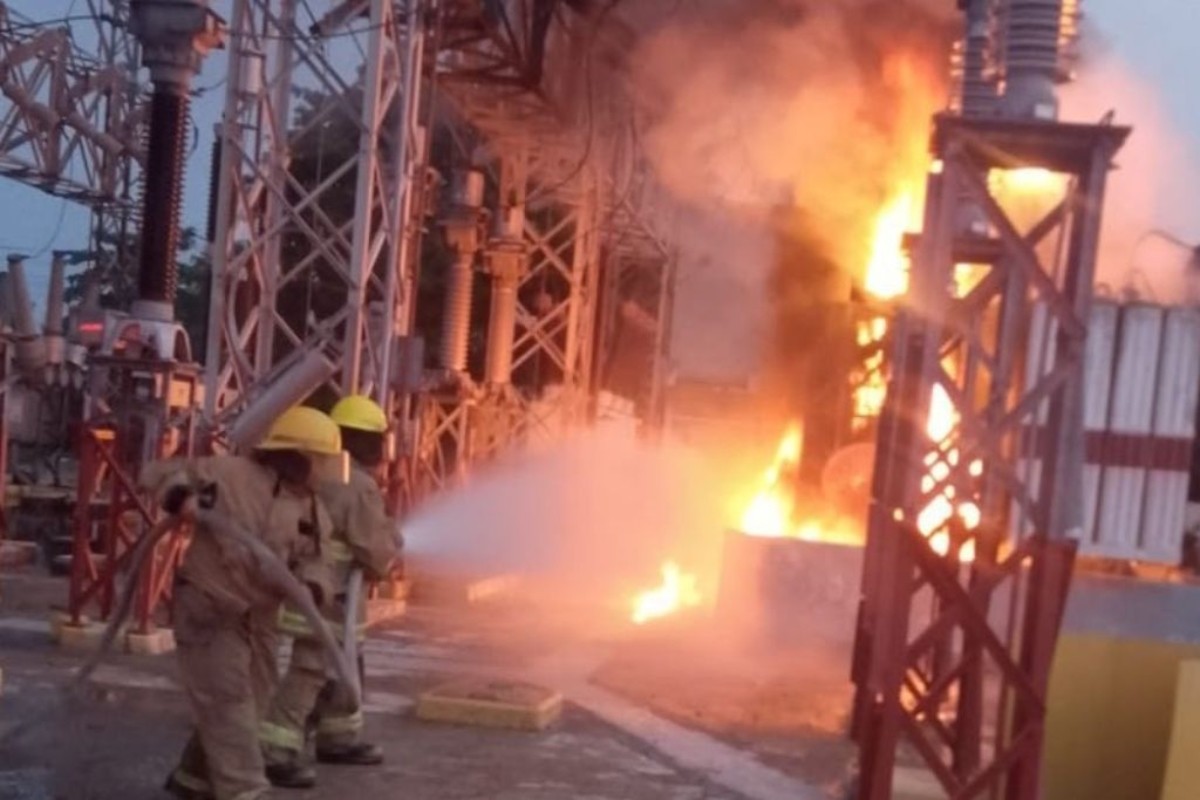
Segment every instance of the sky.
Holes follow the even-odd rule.
[[[1180,150],[1200,165],[1200,93],[1191,74],[1194,31],[1200,30],[1200,3],[1195,0],[1082,0],[1086,19],[1100,32],[1104,43],[1137,79],[1137,96],[1125,103],[1139,112],[1150,106],[1175,129]],[[31,256],[27,264],[34,301],[44,296],[44,282],[52,249],[74,249],[87,247],[89,212],[84,207],[49,196],[10,180],[0,180],[0,249],[5,253],[19,252]],[[184,192],[183,223],[203,229],[206,214],[210,145],[224,100],[225,54],[211,53],[195,83],[202,93],[193,101],[192,114],[200,138],[189,160]],[[1189,242],[1200,242],[1200,209],[1172,198],[1150,222]],[[61,19],[87,8],[83,0],[9,0],[8,6],[19,14],[35,20]],[[1137,147],[1137,120],[1123,113],[1120,97],[1107,106],[1117,110],[1118,119],[1136,128],[1128,148]],[[231,0],[215,0],[212,8],[227,18]]]

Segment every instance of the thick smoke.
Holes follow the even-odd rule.
[[[637,441],[629,429],[609,425],[539,451],[523,453],[474,476],[466,486],[436,498],[405,523],[406,550],[419,576],[447,572],[475,578],[505,574],[519,576],[530,593],[549,598],[561,611],[610,607],[613,621],[627,621],[634,595],[659,583],[659,567],[669,558],[698,579],[705,599],[711,601],[717,580],[724,523],[730,518],[734,487],[749,485],[744,475],[732,476],[730,463],[720,464],[713,453],[702,454],[670,443],[655,447]]]
[[[729,380],[742,381],[758,373],[769,331],[763,311],[768,307],[768,284],[776,246],[768,232],[751,218],[729,216],[693,208],[679,209],[675,222],[681,267],[676,279],[671,349],[673,371],[690,378],[715,381]]]
[[[703,372],[712,359],[706,348],[694,346],[715,323],[737,340],[764,343],[767,370],[798,341],[814,341],[811,331],[794,329],[806,319],[809,304],[847,301],[852,279],[860,278],[867,259],[875,216],[897,185],[923,173],[929,116],[945,103],[949,48],[954,26],[953,4],[867,0],[743,2],[689,3],[687,12],[669,16],[643,40],[634,58],[635,81],[645,108],[654,109],[641,138],[660,181],[690,211],[684,241],[715,242],[707,258],[685,258],[679,279],[687,284],[687,300],[676,320],[676,353],[683,371]],[[748,282],[763,288],[737,296],[742,305],[731,308],[728,288]],[[709,309],[725,305],[725,318],[714,318]]]
[[[1116,158],[1117,168],[1109,174],[1096,279],[1103,289],[1121,295],[1130,293],[1159,302],[1196,302],[1200,297],[1190,296],[1186,266],[1190,254],[1186,248],[1155,233],[1162,232],[1193,244],[1200,243],[1200,228],[1195,211],[1200,205],[1200,165],[1194,143],[1177,130],[1156,88],[1129,65],[1109,45],[1104,32],[1090,26],[1084,31],[1084,51],[1076,81],[1062,88],[1062,116],[1072,121],[1094,122],[1110,111],[1115,111],[1115,123],[1133,126],[1133,132]]]
[[[949,39],[946,18],[922,13],[923,4],[843,0],[817,3],[779,2],[708,3],[695,13],[675,18],[643,43],[635,59],[636,82],[648,107],[656,109],[644,141],[660,179],[679,198],[694,205],[739,215],[752,214],[765,224],[779,205],[795,207],[819,241],[847,268],[856,269],[865,261],[872,219],[907,165],[915,122],[927,127],[928,116],[943,101]]]

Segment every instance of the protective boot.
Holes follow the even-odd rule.
[[[376,745],[368,743],[352,743],[354,744],[318,746],[316,752],[318,762],[328,764],[368,766],[380,765],[384,761],[382,749]]]
[[[169,793],[180,800],[215,800],[215,796],[209,791],[188,785],[186,779],[181,779],[177,770],[173,770],[164,784],[164,789]]]
[[[316,772],[311,768],[296,762],[267,763],[265,770],[267,778],[274,787],[289,789],[307,789],[316,786]]]

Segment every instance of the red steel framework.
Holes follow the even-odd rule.
[[[189,456],[195,439],[195,420],[199,401],[196,367],[166,362],[94,357],[93,362],[106,380],[97,381],[98,397],[123,396],[129,403],[99,403],[96,415],[78,429],[79,470],[72,530],[72,558],[68,594],[69,625],[82,625],[87,609],[95,608],[98,619],[106,620],[113,610],[120,580],[126,575],[139,537],[156,522],[158,512],[136,485],[138,465],[160,456]],[[186,543],[179,530],[159,541],[140,576],[130,631],[144,635],[166,620],[173,573]],[[143,420],[161,420],[166,424],[146,426]],[[145,414],[149,407],[156,407],[156,413]]]
[[[894,321],[889,392],[881,417],[852,676],[856,686],[853,735],[860,747],[859,799],[884,800],[891,797],[898,748],[914,750],[951,799],[986,798],[1037,799],[1048,678],[1070,581],[1081,514],[1083,356],[1106,174],[1129,130],[1113,126],[965,119],[943,115],[935,120],[934,165],[928,180],[924,224],[913,254],[910,295]],[[1059,192],[1033,220],[1017,214],[991,178],[999,171],[1032,167],[1057,175]],[[917,526],[918,515],[940,496],[960,510],[969,502],[981,512],[977,521],[962,513],[948,514],[939,531],[954,544],[940,557]],[[935,392],[945,391],[956,417],[946,437],[935,441],[926,429]],[[957,557],[963,544],[974,548],[974,560]],[[956,289],[956,276],[973,275],[964,289]]]

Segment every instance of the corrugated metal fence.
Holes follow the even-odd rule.
[[[1089,556],[1169,563],[1179,562],[1185,523],[1200,381],[1200,314],[1194,309],[1137,302],[1124,304],[1098,299],[1091,314],[1086,359],[1084,505],[1084,523],[1079,551]],[[1037,358],[1048,331],[1044,317],[1035,320],[1031,330],[1028,371],[1031,377],[1053,366]],[[1041,466],[1035,459],[1025,467],[1035,473]]]

